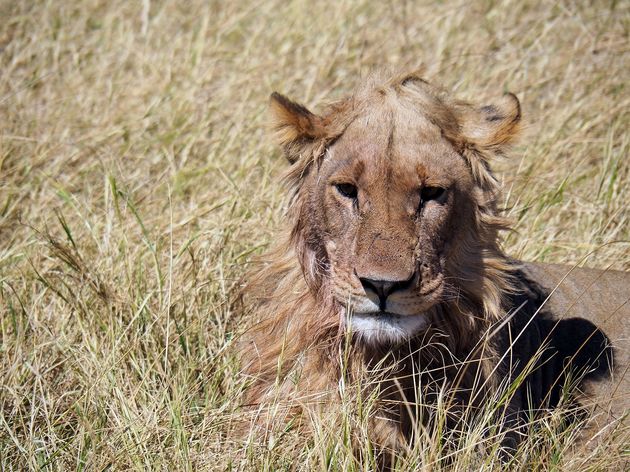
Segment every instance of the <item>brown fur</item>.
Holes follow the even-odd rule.
[[[496,103],[481,108],[453,98],[412,73],[386,80],[378,76],[369,77],[352,96],[330,105],[320,117],[277,93],[271,96],[272,125],[291,165],[285,177],[292,193],[288,214],[289,227],[272,252],[263,257],[260,269],[248,278],[246,294],[252,302],[256,324],[246,335],[242,359],[252,382],[247,393],[248,405],[268,405],[276,398],[299,410],[328,400],[338,392],[340,379],[379,378],[379,398],[384,401],[371,429],[371,436],[380,445],[398,448],[401,438],[409,436],[414,422],[402,404],[414,387],[416,365],[408,359],[417,355],[423,368],[432,368],[442,373],[427,380],[446,379],[440,390],[492,389],[495,385],[496,352],[484,336],[506,313],[506,298],[516,290],[512,264],[499,247],[498,232],[509,226],[497,210],[498,184],[489,169],[489,161],[506,151],[518,134],[521,113],[517,98],[509,93]],[[408,280],[409,288],[396,294],[399,305],[415,313],[424,313],[431,321],[427,329],[403,343],[368,342],[360,336],[347,337],[344,319],[355,307],[366,301],[360,280]],[[447,188],[443,203],[421,203],[421,188]],[[335,190],[335,185],[353,182],[360,191],[355,207]],[[458,404],[466,408],[484,396],[462,396]]]

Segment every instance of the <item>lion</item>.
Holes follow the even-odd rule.
[[[517,446],[532,412],[557,407],[563,400],[566,385],[576,378],[576,398],[590,394],[614,421],[627,411],[628,381],[624,372],[627,360],[630,273],[518,262],[501,250],[500,232],[511,227],[498,208],[499,184],[489,166],[494,158],[506,154],[521,128],[521,108],[516,96],[508,93],[491,105],[477,106],[455,98],[413,73],[388,78],[373,74],[348,97],[330,104],[319,115],[275,92],[270,99],[273,131],[290,165],[285,176],[290,192],[286,231],[246,282],[245,293],[252,307],[253,328],[245,333],[241,354],[249,382],[244,403],[260,407],[280,400],[297,417],[310,404],[325,404],[340,396],[341,384],[357,381],[376,394],[378,405],[370,420],[369,437],[379,448],[397,451],[408,445],[420,423],[431,424],[431,414],[418,414],[418,407],[449,399],[448,427],[455,430],[462,421],[469,421],[498,388],[521,381],[497,417],[509,432],[503,441],[507,450]]]

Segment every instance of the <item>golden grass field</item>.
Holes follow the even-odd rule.
[[[274,89],[313,107],[350,91],[371,69],[424,67],[426,77],[466,99],[481,101],[512,91],[520,98],[527,128],[511,157],[494,165],[506,187],[503,202],[516,230],[506,236],[506,252],[518,258],[630,270],[630,94],[630,3],[618,1],[344,1],[95,1],[1,1],[0,12],[0,470],[359,470],[346,443],[333,434],[285,435],[265,444],[233,434],[243,384],[233,343],[248,322],[234,306],[240,280],[256,254],[266,248],[283,222],[284,192],[278,178],[285,164],[266,127],[267,99]],[[608,446],[590,453],[573,451],[574,435],[559,435],[513,467],[522,470],[617,470],[628,460],[628,435],[612,438]],[[471,470],[469,450],[460,458],[423,465],[426,470]],[[485,469],[501,470],[500,461],[480,461]]]

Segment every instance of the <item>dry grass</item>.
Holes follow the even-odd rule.
[[[442,2],[298,1],[245,2],[0,1],[0,460],[2,470],[143,470],[248,469],[355,470],[348,446],[322,429],[307,438],[288,435],[262,448],[228,433],[237,416],[241,383],[231,344],[241,325],[241,316],[231,308],[237,283],[251,257],[273,239],[273,229],[282,224],[283,192],[275,178],[284,163],[265,133],[266,96],[275,89],[311,105],[347,93],[361,75],[378,66],[402,68],[424,64],[427,77],[470,99],[493,97],[509,89],[520,97],[529,129],[511,159],[497,165],[506,185],[505,203],[518,231],[506,237],[508,253],[525,259],[577,263],[589,254],[587,265],[630,270],[630,146],[629,49],[630,5],[624,2],[448,1]],[[565,454],[573,438],[551,436],[549,448],[532,449],[529,465],[546,469],[615,469],[628,443],[618,442],[589,456]],[[475,463],[464,450],[451,468],[501,468],[494,462]]]

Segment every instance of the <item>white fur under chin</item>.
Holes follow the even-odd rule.
[[[429,318],[428,314],[423,313],[415,315],[401,315],[386,313],[353,313],[350,317],[351,330],[355,334],[361,337],[364,342],[374,345],[391,344],[399,343],[410,338],[427,327],[429,323]]]

